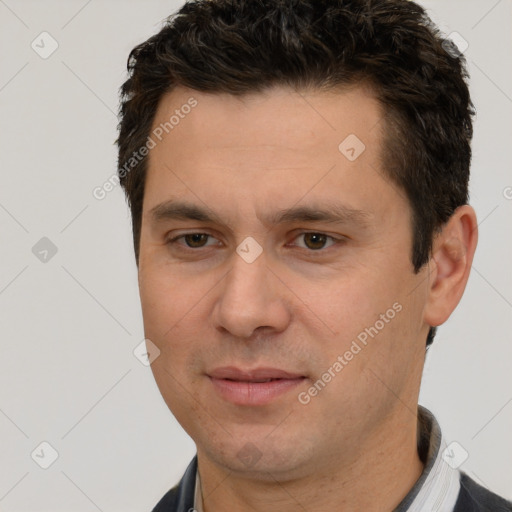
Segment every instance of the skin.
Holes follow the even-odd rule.
[[[196,444],[205,511],[381,511],[396,508],[424,470],[417,452],[416,413],[428,328],[445,322],[459,301],[468,278],[477,239],[476,216],[470,205],[459,208],[435,239],[431,261],[415,274],[411,261],[411,211],[406,195],[385,176],[380,160],[384,125],[382,108],[369,91],[361,86],[334,92],[301,91],[278,87],[239,98],[225,94],[207,94],[178,87],[162,99],[154,120],[155,128],[192,96],[199,102],[150,152],[144,199],[139,262],[139,285],[146,336],[162,351],[151,367],[166,404]],[[306,377],[296,388],[261,406],[236,405],[220,397],[207,374],[220,366],[280,368]],[[306,405],[297,400],[338,360],[362,331],[371,326],[395,303],[402,308]],[[322,207],[332,202],[363,213],[338,222],[296,220],[282,225],[269,222],[269,215],[294,206]],[[170,218],[154,219],[153,208],[169,200],[185,201],[218,215],[215,222]],[[350,134],[355,134],[367,147],[354,161],[349,161],[337,147]],[[264,250],[254,262],[248,264],[235,250],[250,235]],[[180,238],[169,244],[171,237],[202,232],[210,237]],[[324,234],[334,238],[312,238],[303,232]]]

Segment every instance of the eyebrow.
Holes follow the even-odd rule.
[[[262,220],[265,224],[276,225],[297,222],[321,222],[341,224],[353,223],[363,227],[367,226],[372,216],[369,212],[353,208],[337,203],[324,203],[320,206],[318,205],[297,206],[267,214]],[[151,219],[154,223],[158,223],[170,220],[193,220],[208,223],[215,223],[226,227],[226,222],[208,208],[177,200],[170,200],[159,204],[151,209],[149,213]]]

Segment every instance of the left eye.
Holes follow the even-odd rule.
[[[207,246],[208,237],[213,239],[213,237],[206,233],[191,233],[189,234],[181,235],[171,239],[169,242],[171,244],[176,244],[178,240],[183,239],[185,242],[186,247],[193,249],[196,248],[201,248]]]
[[[328,241],[332,241],[329,246],[335,244],[337,240],[330,236],[322,233],[308,232],[306,233],[302,233],[294,240],[300,239],[302,236],[304,241],[304,246],[298,245],[301,247],[312,250],[318,250],[323,249]]]

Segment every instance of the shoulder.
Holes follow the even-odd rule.
[[[460,480],[460,492],[453,512],[512,512],[512,502],[508,501],[483,487],[473,480],[466,474],[461,471]]]
[[[180,482],[169,490],[161,499],[153,509],[152,512],[188,512],[193,509],[194,503],[194,494],[196,481],[197,465],[197,456],[195,456],[187,468]]]
[[[177,485],[170,489],[161,499],[153,509],[152,512],[168,512],[176,510],[179,486]]]

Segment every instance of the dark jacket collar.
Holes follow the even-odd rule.
[[[197,466],[197,456],[195,456],[187,468],[179,484],[169,490],[153,509],[153,512],[194,512],[194,496],[196,476]]]

